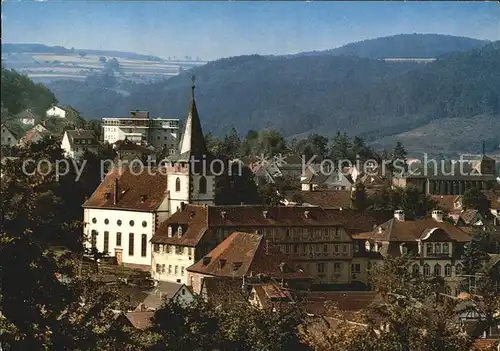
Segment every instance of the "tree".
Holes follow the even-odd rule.
[[[358,183],[355,185],[355,189],[352,195],[352,200],[353,208],[358,211],[363,211],[367,209],[369,205],[369,200],[366,191],[365,187],[362,183]]]
[[[392,153],[391,161],[392,167],[397,170],[396,171],[400,172],[404,172],[408,171],[407,156],[407,152],[404,147],[402,143],[399,141],[397,141],[396,145]]]
[[[102,56],[99,58],[99,62],[105,64],[107,61],[106,57]]]
[[[266,183],[258,186],[258,190],[259,196],[262,204],[268,206],[278,206],[282,205],[282,201],[285,199],[282,193],[280,193],[278,185],[275,183]]]
[[[427,215],[431,211],[436,208],[437,204],[428,196],[419,192],[417,188],[411,187],[403,188],[399,187],[394,189],[388,187],[384,187],[373,194],[370,198],[370,207],[374,210],[384,210],[389,211],[404,210],[407,216],[412,217],[419,217]]]
[[[484,193],[477,187],[474,187],[467,190],[462,196],[462,207],[468,209],[475,209],[479,211],[483,215],[487,215],[489,211],[490,206],[489,201]]]
[[[346,133],[341,134],[339,130],[336,135],[333,139],[332,145],[330,149],[330,158],[336,162],[339,162],[345,160],[349,160],[350,154],[351,142],[349,138]]]
[[[253,178],[253,174],[247,166],[237,164],[230,162],[231,172],[228,172],[216,178],[215,203],[219,205],[240,205],[241,203],[248,204],[258,204],[260,199],[256,184]]]

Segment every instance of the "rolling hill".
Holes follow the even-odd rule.
[[[500,115],[500,42],[491,43],[474,39],[435,35],[402,35],[357,43],[322,53],[288,56],[243,56],[224,59],[193,68],[169,79],[145,84],[116,82],[103,76],[83,81],[55,81],[48,85],[62,103],[74,106],[88,118],[122,115],[133,109],[147,109],[155,116],[184,117],[190,92],[190,75],[197,75],[197,101],[205,130],[221,135],[234,126],[242,135],[250,129],[276,128],[289,138],[313,132],[330,135],[340,130],[372,140],[377,145],[384,145],[397,139],[410,142],[416,149],[441,147],[444,152],[474,149],[479,135],[493,134]],[[388,57],[411,58],[427,58],[436,55],[434,62],[390,61],[379,59]],[[457,137],[443,138],[441,127]],[[467,124],[475,126],[474,131],[462,131]],[[439,143],[431,142],[438,137]]]

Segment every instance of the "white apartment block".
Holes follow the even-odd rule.
[[[126,139],[135,143],[150,144],[157,149],[161,149],[166,148],[170,150],[175,150],[178,144],[179,130],[179,119],[153,118],[149,118],[149,113],[146,111],[132,111],[130,117],[117,117],[103,118],[103,141],[113,144],[120,140]]]

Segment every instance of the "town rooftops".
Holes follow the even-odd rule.
[[[69,130],[65,131],[69,141],[71,148],[73,148],[80,145],[85,146],[98,146],[99,144],[95,135],[92,130],[83,130],[77,129],[79,130]]]
[[[198,273],[215,276],[235,277],[254,276],[261,274],[278,279],[308,279],[309,277],[295,266],[288,258],[277,250],[273,249],[272,245],[265,240],[263,235],[250,233],[234,232],[213,250],[196,263],[187,268],[188,271]]]
[[[168,303],[171,299],[175,298],[180,293],[183,288],[185,293],[191,294],[186,285],[178,283],[160,281],[156,287],[151,291],[147,295],[143,302],[144,307],[149,310],[157,310],[166,302]]]
[[[145,169],[132,169],[123,166],[113,168],[107,175],[88,200],[82,206],[86,208],[94,208],[127,210],[151,212],[156,210],[167,196],[167,177],[155,168]]]
[[[210,206],[187,204],[184,208],[174,213],[171,217],[161,224],[152,239],[152,243],[195,246],[209,228],[237,228],[241,230],[247,228],[251,230],[261,227],[303,227],[326,226],[337,226],[346,228],[351,233],[369,231],[375,225],[386,221],[392,217],[392,213],[385,212],[371,212],[361,213],[345,210],[326,210],[320,207],[284,206],[271,207],[256,205]],[[181,237],[175,234],[179,225],[183,226]],[[171,234],[169,235],[169,226]]]
[[[348,190],[315,190],[311,191],[299,191],[294,193],[294,195],[299,195],[302,205],[318,206],[326,209],[327,208],[344,209],[351,208],[351,192]]]
[[[361,235],[354,235],[353,239],[364,239],[369,237],[373,240],[383,242],[408,242],[421,240],[425,240],[431,233],[442,236],[444,240],[462,242],[466,242],[470,241],[470,235],[452,224],[444,221],[438,221],[432,218],[427,218],[412,220],[400,220],[393,218],[386,222],[375,227],[371,233],[364,233]]]

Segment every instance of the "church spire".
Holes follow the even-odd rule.
[[[192,156],[200,160],[204,155],[207,156],[207,150],[196,105],[194,92],[195,88],[195,75],[190,78],[192,83],[191,90],[191,101],[188,110],[188,114],[185,126],[184,132],[182,135],[179,146],[179,153],[182,159],[189,160]]]

